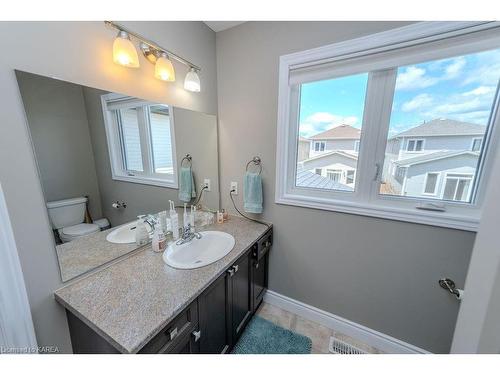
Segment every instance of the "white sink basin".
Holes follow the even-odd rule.
[[[202,267],[217,261],[225,256],[233,249],[235,242],[234,237],[228,233],[217,231],[204,231],[199,233],[202,235],[201,239],[194,238],[192,241],[181,245],[176,245],[175,242],[171,243],[163,254],[163,259],[168,266],[180,269],[193,269]]]
[[[131,243],[135,243],[135,229],[137,224],[136,220],[132,222],[128,223],[118,227],[107,235],[106,240],[112,243],[124,244]]]

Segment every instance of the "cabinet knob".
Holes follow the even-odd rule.
[[[227,270],[227,272],[231,278],[233,276],[235,272],[233,268],[231,268]]]
[[[254,267],[257,269],[259,268],[259,263],[257,263],[259,262],[255,263]]]
[[[201,330],[197,331],[193,331],[192,334],[195,340],[196,343],[201,337]]]
[[[233,266],[233,268],[235,273],[238,272],[239,268],[239,265],[237,265]]]

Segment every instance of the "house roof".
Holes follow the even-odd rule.
[[[341,125],[337,126],[317,134],[309,138],[312,140],[317,140],[340,139],[360,139],[361,130],[346,124]]]
[[[302,136],[299,136],[299,141],[302,142],[310,142],[310,141],[309,139]]]
[[[317,188],[326,189],[331,189],[349,191],[353,191],[353,188],[335,181],[331,180],[331,179],[303,169],[298,169],[297,172],[296,185],[299,187]]]
[[[462,155],[470,155],[475,157],[479,157],[479,152],[471,151],[438,151],[435,152],[418,156],[399,160],[395,161],[394,163],[399,166],[409,166],[417,164],[420,164],[432,161],[454,157]]]
[[[349,158],[350,159],[357,160],[358,156],[358,153],[353,151],[335,150],[334,151],[324,152],[323,152],[312,157],[301,161],[301,163],[307,162],[320,159],[331,156],[337,154],[340,156]]]
[[[446,136],[469,135],[483,135],[486,130],[486,126],[482,125],[446,119],[434,119],[434,120],[427,122],[395,135],[391,139],[403,137],[424,136]]]

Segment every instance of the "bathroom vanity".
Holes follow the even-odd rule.
[[[260,304],[266,291],[268,279],[268,258],[272,243],[272,226],[268,226],[230,215],[230,220],[224,224],[207,226],[202,230],[216,230],[231,234],[235,240],[234,248],[220,260],[201,268],[185,270],[172,268],[163,262],[161,253],[154,253],[149,245],[117,262],[91,274],[56,291],[54,298],[66,308],[74,353],[226,353],[230,352]]]

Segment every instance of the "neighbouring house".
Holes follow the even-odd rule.
[[[352,187],[354,186],[358,156],[357,152],[351,151],[327,151],[300,162],[298,167],[316,174],[320,176],[325,177],[335,182],[343,184]]]
[[[351,187],[315,173],[299,168],[297,171],[296,187],[301,187],[310,188],[325,189],[336,190],[353,191],[353,188]]]
[[[486,128],[487,126],[446,119],[435,119],[398,134],[389,139],[386,150],[382,182],[388,185],[386,189],[397,195],[405,195],[415,197],[431,197],[450,200],[466,201],[470,199],[471,189],[478,163]]]
[[[323,132],[317,134],[309,138],[311,150],[310,156],[313,157],[319,154],[334,151],[346,151],[359,152],[359,146],[361,130],[352,126],[343,123],[342,125],[336,126]]]

